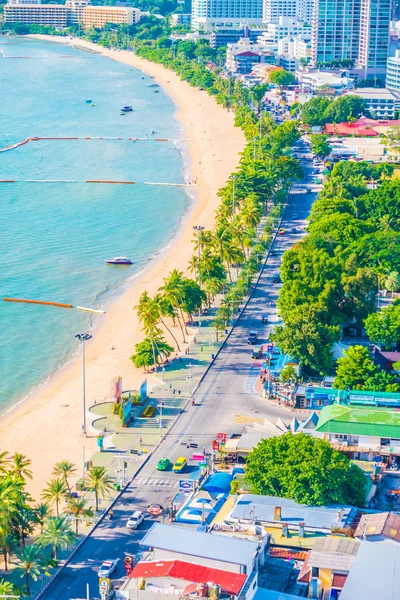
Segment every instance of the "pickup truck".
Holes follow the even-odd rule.
[[[254,345],[256,342],[258,338],[258,331],[252,330],[254,331],[250,331],[249,336],[247,340],[247,344],[249,344]]]

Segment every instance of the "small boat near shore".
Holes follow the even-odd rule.
[[[121,112],[125,113],[128,112],[132,112],[133,110],[132,106],[128,105],[121,107]]]
[[[92,103],[92,99],[87,99],[86,102],[86,104],[91,104]]]
[[[155,88],[160,86],[156,83],[150,83],[146,85],[148,86],[147,87],[151,88]]]
[[[126,257],[116,257],[112,259],[106,259],[105,262],[106,264],[117,265],[131,265],[133,264],[131,260]]]

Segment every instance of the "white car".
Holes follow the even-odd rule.
[[[140,511],[135,511],[131,516],[128,521],[127,524],[127,528],[133,529],[137,529],[140,524],[144,521],[144,513]]]
[[[107,560],[102,563],[102,564],[98,572],[98,576],[101,577],[109,577],[115,569],[116,567],[117,561],[115,560]]]

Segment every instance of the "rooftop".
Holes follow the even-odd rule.
[[[342,434],[361,435],[376,437],[400,438],[400,413],[389,409],[379,408],[357,408],[341,405],[330,405],[322,409],[316,431]]]
[[[293,500],[271,496],[266,496],[251,494],[246,494],[239,497],[238,501],[231,514],[231,518],[249,520],[255,519],[262,523],[286,523],[290,526],[298,526],[299,523],[304,522],[306,527],[321,530],[330,530],[334,527],[344,528],[350,525],[357,516],[357,509],[350,507],[338,507],[334,506],[324,507],[309,506],[297,503]],[[281,507],[281,517],[279,521],[274,519],[275,507]]]
[[[316,540],[307,560],[309,566],[314,567],[338,570],[339,571],[350,571],[360,546],[360,542],[351,538],[337,537],[330,537]]]
[[[189,581],[193,583],[203,583],[212,582],[221,586],[223,592],[231,594],[238,595],[246,580],[247,575],[234,573],[177,560],[169,560],[154,562],[138,562],[128,577],[133,578],[167,577]]]
[[[226,536],[202,532],[177,526],[160,523],[156,522],[138,544],[142,546],[165,550],[190,556],[194,556],[214,560],[241,565],[247,565],[252,559],[256,553],[258,547],[258,543],[245,540],[241,540]]]
[[[325,125],[325,129],[326,133],[333,135],[344,135],[361,136],[374,137],[379,136],[377,132],[369,126],[362,124],[356,123],[349,124],[351,123],[327,124]]]
[[[375,88],[358,88],[351,91],[350,94],[359,96],[363,98],[370,99],[382,99],[395,100],[397,99],[395,95],[387,89]]]
[[[397,565],[400,565],[400,545],[390,540],[385,540],[381,541],[362,541],[352,568],[348,576],[340,596],[340,600],[352,600],[360,598],[363,600],[393,600],[397,598],[400,587],[400,571]]]
[[[400,542],[400,515],[387,512],[379,513],[363,514],[361,518],[356,530],[355,535],[357,537],[362,537],[365,535],[367,538],[371,536],[384,536]]]

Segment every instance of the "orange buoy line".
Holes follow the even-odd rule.
[[[2,301],[9,302],[22,303],[26,303],[44,305],[49,305],[64,308],[73,308],[72,304],[61,303],[57,302],[45,301],[28,299],[16,298],[12,298],[4,297]]]
[[[135,184],[135,182],[133,181],[125,181],[107,180],[86,180],[86,183],[95,183],[114,184]]]
[[[0,183],[15,183],[15,180],[0,180]]]

